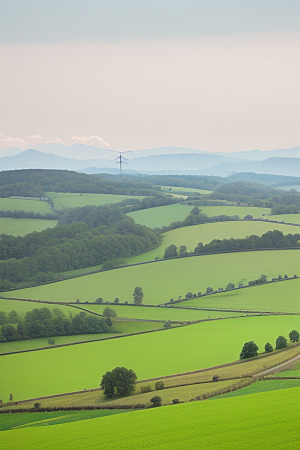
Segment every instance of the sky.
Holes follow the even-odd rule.
[[[189,147],[211,152],[245,151],[255,149],[266,150],[295,147],[300,144],[300,71],[299,20],[300,2],[296,0],[36,0],[0,0],[0,150],[14,146],[25,149],[42,142],[56,142],[69,146],[77,142],[121,151],[168,146]]]

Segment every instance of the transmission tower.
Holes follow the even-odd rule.
[[[119,152],[119,155],[115,159],[117,160],[117,164],[119,164],[120,174],[121,176],[122,174],[122,164],[127,164],[128,159],[123,156],[122,153],[124,152]]]

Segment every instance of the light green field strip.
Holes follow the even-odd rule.
[[[156,257],[163,258],[164,252],[169,245],[174,244],[179,248],[182,245],[186,245],[188,251],[193,251],[199,242],[206,244],[210,242],[214,239],[226,239],[235,238],[233,239],[244,238],[247,236],[256,235],[260,236],[269,231],[277,230],[281,231],[284,235],[300,233],[300,228],[291,225],[287,225],[264,222],[235,221],[231,222],[227,222],[209,223],[180,228],[172,230],[163,234],[161,244],[159,247],[148,252],[128,259],[128,263],[135,263],[150,260],[154,260]]]
[[[286,380],[278,380],[258,381],[244,388],[240,389],[236,391],[221,395],[212,399],[220,399],[247,395],[271,391],[300,387],[300,380],[295,380],[290,379]]]
[[[271,215],[265,216],[265,220],[267,218],[270,220],[283,221],[287,223],[293,223],[300,224],[300,214],[284,214],[282,215]],[[297,228],[296,228],[297,230],[299,229]]]
[[[4,234],[16,236],[23,236],[34,231],[41,231],[47,228],[52,228],[59,222],[56,220],[32,219],[21,219],[0,217],[0,234]]]
[[[232,206],[199,206],[199,209],[208,216],[211,217],[211,216],[226,215],[230,216],[235,215],[239,216],[242,220],[246,215],[251,215],[255,218],[261,217],[262,214],[270,214],[271,209],[269,208],[254,207]]]
[[[166,226],[176,221],[181,221],[185,219],[193,207],[188,205],[174,204],[175,205],[158,206],[158,207],[141,210],[133,212],[126,214],[134,219],[136,223],[140,224],[145,225],[151,228]]]
[[[0,198],[0,210],[6,210],[4,211],[12,210],[10,211],[17,210],[30,211],[42,213],[51,213],[50,204],[44,201],[34,200],[21,199],[5,198]]]
[[[161,190],[164,192],[173,193],[193,193],[193,192],[204,195],[212,193],[213,191],[201,189],[193,188],[182,187],[168,186],[161,186]]]
[[[198,311],[167,307],[169,308],[151,308],[147,307],[114,305],[109,305],[110,308],[114,309],[117,313],[118,317],[141,319],[181,321],[183,322],[187,321],[204,320],[209,318],[224,317],[230,317],[243,314],[241,313],[224,312],[212,311]],[[83,309],[101,314],[108,305],[82,305]]]
[[[206,308],[208,307],[217,308],[247,310],[266,311],[300,313],[300,279],[295,279],[246,288],[221,293],[189,300],[180,304],[180,306],[191,307],[197,307]],[[220,286],[224,288],[225,286]]]
[[[68,306],[51,304],[39,303],[22,301],[12,300],[6,300],[0,298],[0,311],[4,311],[4,312],[8,313],[12,310],[16,310],[21,318],[25,318],[24,317],[27,311],[30,311],[36,308],[40,309],[41,308],[46,307],[53,311],[54,308],[57,308],[64,312],[65,315],[68,316],[70,312],[74,315],[80,312],[80,310]],[[0,294],[3,295],[10,296],[9,292]]]
[[[89,205],[100,206],[106,204],[116,203],[129,198],[134,198],[139,200],[143,200],[144,196],[138,196],[106,194],[68,193],[59,193],[49,192],[45,193],[50,197],[54,204],[54,208],[60,210],[64,209],[69,208],[81,207]]]
[[[269,392],[247,396],[221,400],[217,402],[210,401],[189,403],[139,411],[129,414],[123,414],[46,427],[33,427],[1,432],[2,447],[8,450],[15,450],[19,448],[26,450],[46,449],[48,450],[60,448],[67,450],[93,450],[101,448],[107,450],[138,450],[142,449],[169,450],[242,450],[298,450],[300,437],[297,411],[300,398],[300,388],[294,388],[289,390]]]
[[[9,394],[13,394],[15,401],[31,398],[98,387],[103,374],[117,366],[122,366],[133,369],[137,374],[139,380],[197,370],[230,362],[238,359],[241,350],[245,342],[254,340],[262,352],[265,345],[268,340],[273,346],[279,334],[287,337],[290,330],[299,328],[299,318],[294,316],[266,316],[264,317],[250,317],[213,321],[151,333],[109,340],[19,354],[1,356],[0,391],[0,398],[6,403],[9,398]]]
[[[279,275],[293,275],[299,271],[300,250],[275,250],[273,251],[260,251],[222,254],[193,257],[162,261],[135,266],[121,268],[36,287],[12,291],[4,294],[10,297],[39,300],[75,302],[78,297],[81,301],[94,302],[98,297],[102,297],[105,301],[112,301],[117,297],[123,302],[133,303],[133,291],[136,286],[141,286],[144,293],[143,304],[158,304],[169,301],[172,297],[175,300],[189,292],[197,293],[204,292],[207,287],[211,286],[215,289],[226,286],[230,282],[236,284],[240,282],[246,283],[264,274],[270,279]]]

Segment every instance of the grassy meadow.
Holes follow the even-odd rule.
[[[199,307],[204,308],[209,307],[229,309],[253,310],[281,312],[300,313],[300,304],[299,300],[300,284],[300,278],[295,280],[281,281],[268,284],[255,286],[243,289],[238,289],[221,293],[214,295],[197,298],[179,304],[179,306],[192,307]]]
[[[173,193],[178,194],[182,193],[187,195],[191,193],[195,193],[203,195],[207,194],[211,194],[213,191],[201,189],[184,187],[172,186],[161,186],[161,191],[173,194]]]
[[[270,220],[275,220],[280,222],[283,221],[287,223],[291,223],[300,224],[300,214],[283,214],[281,215],[269,215],[266,217],[264,218],[268,218]],[[298,228],[295,229],[298,230]]]
[[[3,234],[17,236],[23,236],[34,231],[38,232],[46,229],[47,228],[52,228],[59,222],[56,220],[34,219],[30,219],[22,218],[23,219],[14,218],[0,217],[0,234]]]
[[[44,201],[37,200],[33,200],[18,198],[0,198],[0,210],[9,211],[19,210],[28,211],[32,211],[36,213],[40,213],[43,214],[47,213],[51,213],[50,204]]]
[[[48,192],[45,194],[50,197],[54,204],[54,208],[58,210],[63,210],[69,208],[81,207],[90,205],[99,206],[108,204],[117,203],[123,200],[130,198],[135,198],[140,200],[144,198],[143,196],[118,195],[112,194],[105,194],[73,193],[64,193]]]
[[[292,276],[299,271],[300,250],[269,250],[267,251],[257,251],[219,254],[174,259],[127,267],[120,268],[36,287],[10,291],[6,296],[18,298],[40,300],[48,300],[56,302],[75,302],[78,297],[83,302],[87,301],[94,302],[98,297],[102,297],[105,301],[112,301],[117,297],[123,302],[127,301],[133,304],[133,291],[136,286],[141,286],[144,293],[143,303],[156,305],[183,296],[188,292],[204,292],[208,286],[218,289],[220,287],[226,287],[229,282],[236,284],[240,282],[246,283],[264,274],[270,279],[280,274]]]
[[[212,321],[140,335],[135,335],[122,338],[43,350],[32,352],[1,356],[0,397],[6,403],[12,392],[15,401],[31,398],[98,387],[102,376],[106,371],[118,366],[122,366],[133,369],[137,374],[138,380],[197,370],[230,362],[236,360],[245,342],[254,340],[262,352],[265,344],[268,340],[273,346],[279,334],[288,337],[288,333],[293,329],[297,329],[299,324],[299,318],[295,316],[274,316],[249,317]]]
[[[300,388],[289,389],[225,399],[215,402],[209,401],[188,403],[126,414],[98,418],[48,427],[29,427],[1,432],[2,447],[8,450],[19,448],[26,450],[63,448],[67,450],[92,450],[100,447],[110,450],[158,449],[163,450],[173,449],[226,450],[271,450],[297,450],[299,446],[299,437],[298,418],[295,412],[298,408]]]

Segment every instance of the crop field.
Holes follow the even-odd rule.
[[[203,195],[212,193],[213,191],[201,189],[193,188],[169,186],[161,186],[161,191],[171,193],[193,193],[197,193]]]
[[[211,318],[237,316],[243,314],[229,312],[192,310],[169,307],[154,308],[137,306],[113,305],[108,306],[117,312],[117,316],[126,318],[141,319],[181,321],[183,322],[188,321],[205,320]],[[100,304],[96,305],[81,305],[84,309],[101,314],[108,305],[103,305]],[[184,303],[177,306],[184,305]]]
[[[298,418],[295,412],[298,408],[300,389],[294,388],[281,391],[266,392],[249,396],[242,396],[235,398],[223,399],[218,402],[209,401],[188,403],[160,408],[137,411],[131,414],[124,414],[87,420],[50,427],[28,427],[21,429],[1,432],[2,447],[8,450],[14,450],[19,447],[25,450],[45,449],[50,450],[60,448],[71,450],[78,447],[82,450],[91,450],[99,448],[99,444],[107,450],[122,450],[155,449],[166,450],[170,449],[203,450],[240,450],[242,445],[243,450],[299,450],[299,437]]]
[[[286,379],[288,380],[276,380],[258,381],[248,386],[233,392],[227,393],[217,397],[212,398],[217,399],[241,396],[246,395],[277,390],[289,389],[290,388],[300,387],[300,380]]]
[[[63,411],[41,412],[33,412],[14,414],[5,414],[1,415],[0,427],[0,431],[2,431],[28,427],[55,425],[65,423],[75,422],[90,419],[108,416],[131,411],[126,409],[119,410],[106,410],[84,411]]]
[[[49,192],[46,194],[50,197],[54,204],[54,209],[61,210],[69,208],[81,207],[89,205],[99,206],[107,204],[116,203],[129,198],[135,198],[139,200],[143,199],[143,196],[117,195],[111,194],[107,194],[69,193],[59,193]]]
[[[126,214],[134,219],[136,223],[147,226],[151,228],[167,226],[176,221],[181,221],[185,219],[193,207],[189,205],[173,204],[175,205],[169,205],[146,209],[133,212]]]
[[[141,286],[144,293],[143,304],[159,304],[183,296],[188,292],[204,292],[207,287],[211,286],[215,289],[226,287],[229,282],[236,284],[240,282],[246,283],[264,274],[270,279],[279,275],[287,274],[293,276],[299,269],[299,262],[300,254],[299,250],[272,250],[268,251],[259,251],[230,253],[173,259],[117,269],[107,271],[41,286],[12,291],[8,292],[10,297],[39,300],[48,300],[56,302],[75,302],[78,297],[82,301],[94,302],[100,296],[106,301],[113,301],[117,296],[121,302],[127,301],[133,303],[133,291],[136,286]]]
[[[229,309],[253,310],[266,311],[300,313],[300,304],[299,300],[300,284],[300,279],[294,279],[296,280],[281,281],[264,285],[260,285],[242,289],[238,289],[209,296],[202,297],[186,301],[180,304],[180,306],[191,307],[209,307]]]
[[[266,217],[264,218],[268,218],[270,220],[275,220],[280,222],[283,221],[287,223],[291,223],[300,224],[300,214],[283,214],[281,215],[269,215]],[[299,229],[297,228],[296,228],[297,230]]]
[[[38,212],[42,214],[47,213],[51,213],[50,204],[44,201],[36,200],[31,200],[15,198],[0,198],[0,210],[8,211],[11,210],[11,211],[18,210]]]
[[[247,236],[256,235],[260,236],[269,231],[277,230],[281,231],[284,235],[300,233],[300,228],[290,225],[279,224],[264,222],[237,221],[225,222],[208,223],[175,229],[162,234],[161,246],[141,255],[135,256],[127,260],[130,264],[150,260],[154,260],[156,257],[163,258],[164,252],[169,245],[174,244],[179,248],[181,245],[185,245],[188,251],[193,251],[199,242],[206,244],[210,242],[214,239],[226,239],[235,238],[233,239],[244,238]]]
[[[59,222],[56,220],[32,219],[23,218],[22,219],[12,218],[0,217],[0,234],[4,234],[16,236],[23,236],[34,231],[38,232],[43,230],[47,228],[52,228]]]
[[[118,366],[122,366],[133,369],[137,374],[139,380],[197,370],[230,362],[237,359],[244,343],[254,339],[261,352],[268,340],[273,346],[279,334],[287,337],[290,331],[297,328],[299,324],[299,318],[294,316],[267,316],[263,317],[248,317],[205,322],[193,325],[139,335],[130,336],[122,338],[43,350],[32,352],[1,356],[0,397],[6,403],[12,392],[15,401],[42,396],[98,387],[101,377],[106,371]]]

